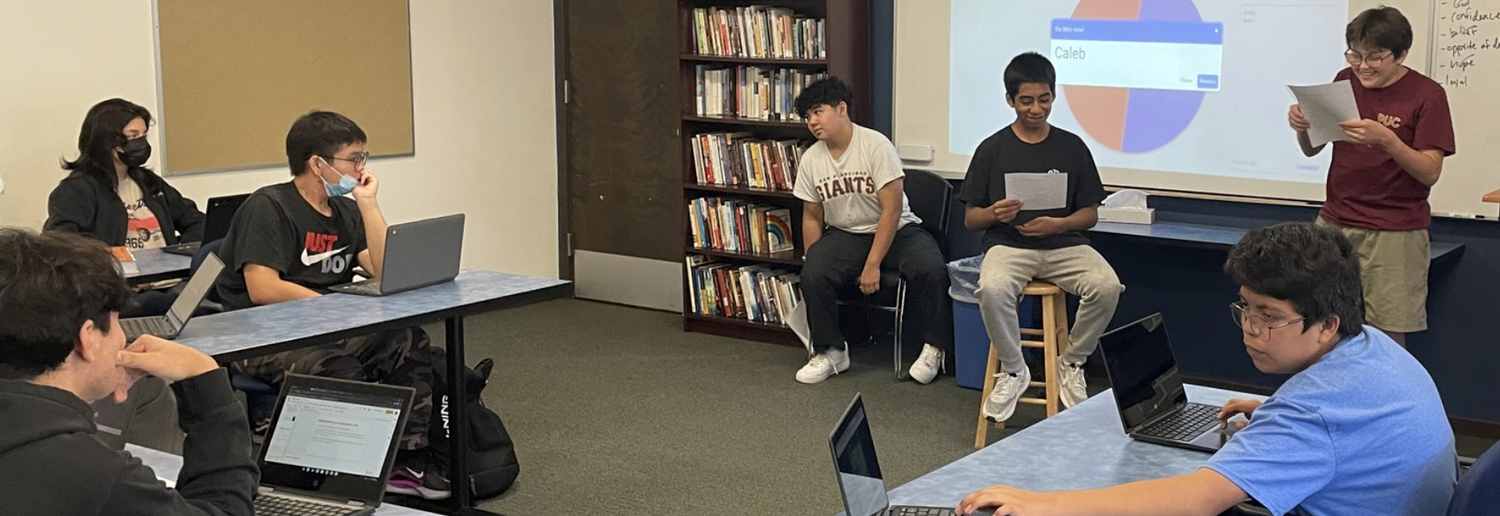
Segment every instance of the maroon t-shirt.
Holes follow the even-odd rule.
[[[1430,223],[1429,188],[1410,175],[1381,147],[1340,141],[1333,143],[1332,160],[1326,185],[1326,201],[1320,212],[1321,217],[1341,226],[1379,230],[1402,231],[1426,229]],[[1338,73],[1334,80],[1350,80],[1361,118],[1376,120],[1393,130],[1401,141],[1416,150],[1441,150],[1445,156],[1455,153],[1455,140],[1450,111],[1445,91],[1437,82],[1411,69],[1393,85],[1379,89],[1366,89],[1347,67]]]

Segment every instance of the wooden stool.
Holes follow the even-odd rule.
[[[1045,363],[1044,381],[1031,381],[1028,387],[1043,387],[1045,393],[1043,398],[1028,397],[1023,394],[1019,399],[1020,403],[1045,405],[1047,417],[1055,415],[1060,407],[1057,373],[1060,353],[1069,346],[1069,327],[1066,309],[1066,293],[1054,284],[1043,281],[1032,281],[1023,288],[1022,296],[1039,296],[1042,301],[1042,324],[1040,329],[1022,328],[1020,332],[1023,337],[1021,344],[1023,348],[1040,348],[1044,349]],[[988,357],[984,385],[981,395],[975,444],[976,449],[982,449],[987,441],[987,430],[991,424],[998,429],[1004,429],[1004,423],[989,420],[984,414],[984,404],[995,385],[999,362],[992,343]],[[1039,340],[1025,340],[1026,336],[1043,338]]]

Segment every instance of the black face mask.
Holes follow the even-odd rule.
[[[131,167],[140,167],[150,158],[152,149],[148,141],[143,137],[131,139],[126,142],[116,154],[122,162]]]

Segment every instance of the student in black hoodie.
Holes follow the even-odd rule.
[[[190,515],[251,515],[258,473],[250,454],[250,435],[245,410],[233,397],[226,371],[200,351],[152,337],[141,337],[127,348],[117,314],[129,301],[132,292],[112,266],[110,254],[102,244],[78,236],[54,232],[41,234],[15,229],[0,230],[0,330],[0,426],[0,513],[56,516],[114,514]],[[127,453],[109,449],[94,438],[96,426],[88,403],[108,397],[123,401],[133,381],[149,374],[173,383],[182,430],[187,434],[183,464],[175,490],[166,488],[148,467]]]
[[[192,200],[185,198],[162,178],[143,166],[152,153],[146,137],[153,117],[144,107],[119,98],[103,101],[93,106],[86,115],[78,141],[78,159],[64,162],[62,167],[70,172],[50,194],[44,229],[79,233],[100,240],[110,246],[124,246],[134,251],[200,240],[203,234],[205,217]],[[126,316],[164,315],[176,296],[146,289],[136,299],[137,310],[126,310]]]

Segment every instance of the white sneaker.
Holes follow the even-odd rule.
[[[924,344],[923,350],[909,370],[909,375],[920,384],[927,384],[934,380],[940,370],[945,368],[944,363],[945,351],[929,344]]]
[[[996,382],[985,403],[984,410],[986,417],[998,422],[1006,421],[1013,413],[1021,394],[1025,391],[1031,380],[1029,369],[1024,369],[1018,374],[1014,375],[1003,372],[995,375]]]
[[[1059,361],[1059,384],[1060,390],[1059,397],[1062,404],[1065,408],[1070,408],[1082,402],[1088,398],[1085,375],[1081,364],[1069,364],[1065,362]]]
[[[845,371],[849,368],[849,361],[846,349],[832,348],[824,352],[813,356],[804,367],[796,373],[796,380],[801,383],[808,384],[813,384],[821,382],[832,376]]]

